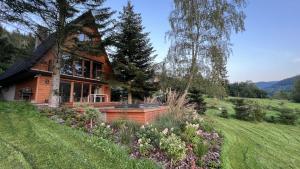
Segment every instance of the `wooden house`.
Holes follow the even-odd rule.
[[[111,99],[111,90],[108,82],[112,69],[107,55],[103,46],[103,52],[100,54],[89,54],[85,51],[77,52],[76,57],[72,56],[72,54],[64,51],[62,58],[61,74],[60,89],[59,93],[61,102],[64,103],[90,102],[95,103],[109,103]],[[5,100],[27,100],[33,103],[41,104],[48,103],[51,89],[52,72],[54,52],[56,41],[56,34],[52,33],[43,40],[41,41],[37,41],[36,47],[29,59],[17,62],[13,65],[4,73],[0,75],[1,97]],[[101,38],[96,27],[83,27],[82,32],[69,34],[65,41],[66,45],[73,44],[73,40],[75,39],[80,42],[89,43],[92,45],[101,43]],[[83,23],[87,21],[95,22],[94,18],[91,12],[87,12],[70,23],[74,25]],[[93,34],[92,38],[85,33]]]

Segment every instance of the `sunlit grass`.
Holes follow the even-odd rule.
[[[138,160],[130,158],[126,149],[119,146],[109,141],[90,136],[83,132],[64,126],[57,124],[45,117],[40,116],[33,106],[20,102],[0,102],[0,169],[25,168],[37,168],[41,169],[45,168],[49,169],[56,168],[126,168],[157,168],[157,166],[152,162],[148,160]]]
[[[300,125],[293,126],[268,123],[264,122],[260,123],[254,123],[237,120],[233,118],[226,119],[216,116],[221,112],[217,109],[210,109],[206,112],[209,118],[214,120],[214,126],[223,133],[225,137],[224,144],[222,148],[222,155],[223,167],[226,169],[254,169],[260,168],[264,169],[295,168],[300,168]],[[209,105],[213,105],[217,108],[222,107],[227,107],[229,114],[233,115],[234,113],[233,105],[229,102],[222,101],[214,99],[206,99]],[[262,105],[281,106],[283,101],[263,99],[255,99]],[[300,108],[300,104],[292,103],[285,101],[283,105],[292,108]],[[266,113],[269,115],[277,112],[270,111]]]

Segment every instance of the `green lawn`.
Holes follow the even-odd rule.
[[[232,118],[228,119],[217,117],[219,111],[216,109],[209,109],[207,112],[208,118],[213,119],[215,127],[223,133],[225,137],[224,144],[222,148],[222,152],[223,168],[228,169],[277,169],[300,168],[300,125],[292,126],[276,124],[262,122],[264,123],[254,123],[237,120]],[[234,114],[233,105],[228,102],[211,99],[206,99],[209,105],[213,105],[217,108],[220,107],[226,107],[229,111],[230,114]],[[264,100],[256,100],[263,104],[269,105],[267,104],[277,105],[279,101],[263,99]],[[300,107],[300,104],[290,103],[286,102],[285,105],[295,108]]]
[[[57,124],[45,117],[40,116],[33,106],[22,102],[16,103],[0,102],[0,168],[3,169],[36,168],[40,169],[47,168],[51,169],[66,168],[74,168],[78,169],[85,168],[119,168],[157,168],[157,165],[148,160],[136,160],[130,158],[126,149],[105,140],[90,136],[86,133]]]

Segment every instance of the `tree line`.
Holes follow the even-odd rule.
[[[247,82],[239,82],[233,83],[228,85],[228,95],[230,96],[237,97],[254,98],[267,98],[268,96],[267,92],[258,88],[255,84],[250,81],[245,81]]]
[[[25,59],[29,57],[34,48],[34,44],[35,44],[33,35],[32,34],[28,34],[28,35],[20,33],[19,31],[14,31],[10,32],[0,25],[0,74],[4,72],[11,65],[19,60]]]

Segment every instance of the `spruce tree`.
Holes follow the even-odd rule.
[[[132,102],[132,97],[136,98],[141,99],[150,95],[151,91],[155,90],[155,85],[152,79],[154,78],[153,60],[155,57],[153,48],[148,37],[149,33],[143,33],[144,28],[142,25],[142,19],[140,14],[134,12],[134,7],[129,1],[127,5],[120,14],[119,19],[119,23],[115,39],[116,52],[113,56],[113,67],[115,75],[115,79],[120,82],[123,88],[127,90],[128,94],[128,103],[131,104]]]
[[[292,93],[293,96],[293,100],[298,103],[300,103],[300,78],[298,81],[297,79],[294,83],[293,95]]]

